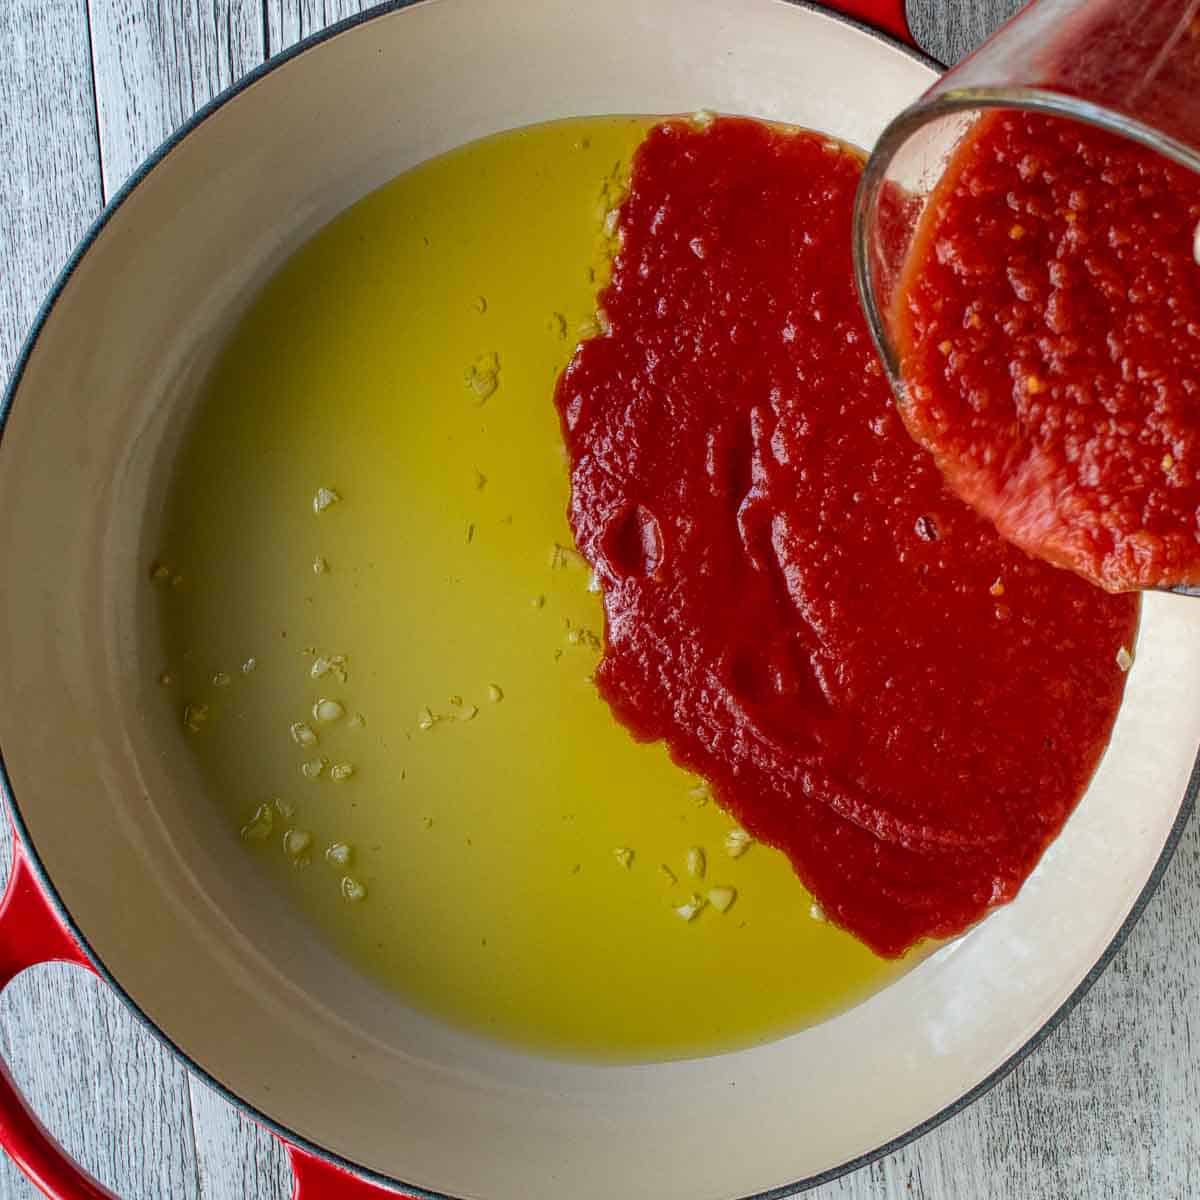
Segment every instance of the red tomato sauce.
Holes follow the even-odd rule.
[[[676,761],[710,780],[718,801],[755,837],[784,851],[827,915],[884,956],[898,956],[920,939],[955,935],[1016,892],[1080,797],[1107,741],[1125,683],[1116,655],[1135,636],[1136,600],[1109,596],[1012,548],[946,489],[934,461],[904,432],[860,313],[851,275],[850,213],[862,160],[826,138],[721,118],[702,131],[681,120],[656,126],[639,149],[618,224],[620,245],[602,301],[607,332],[581,344],[555,395],[571,463],[570,518],[579,548],[600,576],[606,613],[605,653],[596,677],[602,696],[637,739],[666,741]]]
[[[952,489],[1015,543],[1112,591],[1200,582],[1200,265],[1196,262],[1200,179],[1143,147],[1081,124],[1031,113],[999,112],[983,117],[961,147],[925,211],[896,297],[897,339],[906,394],[902,410],[911,432],[935,455]]]

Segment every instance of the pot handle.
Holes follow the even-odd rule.
[[[291,1200],[413,1200],[407,1194],[359,1177],[329,1161],[281,1139],[288,1155],[295,1181]]]
[[[92,964],[42,888],[18,834],[14,828],[12,865],[8,885],[0,902],[0,991],[25,968],[52,961],[64,961],[93,971]],[[38,1119],[21,1094],[5,1064],[0,1059],[0,1144],[26,1176],[50,1200],[118,1200],[116,1195],[79,1166]],[[280,1138],[289,1157],[295,1181],[291,1200],[397,1200],[405,1194],[364,1179]]]
[[[873,26],[914,48],[919,48],[911,32],[907,18],[905,0],[823,0],[828,7],[849,17]]]
[[[0,904],[0,991],[25,968],[45,962],[63,961],[91,969],[91,965],[62,919],[43,892],[14,829],[12,865],[8,885]],[[6,1065],[0,1060],[0,1143],[28,1178],[49,1200],[116,1200],[116,1196],[75,1163],[34,1114],[17,1087]]]

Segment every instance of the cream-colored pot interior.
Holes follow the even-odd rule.
[[[567,115],[714,109],[797,122],[870,147],[888,118],[931,83],[932,70],[879,38],[818,12],[775,0],[429,0],[365,22],[278,67],[209,116],[140,181],[100,231],[54,304],[20,379],[0,449],[0,662],[0,743],[22,820],[54,887],[95,953],[131,998],[190,1059],[274,1121],[353,1161],[420,1187],[491,1200],[636,1198],[712,1200],[788,1185],[872,1151],[953,1103],[1019,1049],[1059,1007],[1107,948],[1151,875],[1182,805],[1200,735],[1200,604],[1162,596],[1146,600],[1140,646],[1114,742],[1084,803],[1017,901],[885,991],[839,1019],[757,1050],[664,1066],[605,1068],[557,1063],[487,1045],[413,1013],[334,958],[255,876],[203,793],[178,729],[149,698],[159,661],[145,579],[170,457],[211,357],[257,288],[314,231],[370,190],[418,161],[490,132]]]

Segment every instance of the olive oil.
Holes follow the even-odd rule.
[[[579,337],[592,334],[610,250],[604,230],[648,118],[568,120],[494,136],[418,167],[361,201],[307,244],[263,291],[225,350],[175,470],[160,561],[153,571],[164,627],[163,701],[176,711],[219,805],[245,848],[342,954],[424,1011],[485,1035],[551,1054],[630,1061],[711,1053],[772,1038],[828,1016],[884,984],[898,972],[823,920],[781,854],[749,841],[659,745],[637,744],[615,720],[590,681],[604,636],[601,598],[564,519],[569,487],[552,390]]]

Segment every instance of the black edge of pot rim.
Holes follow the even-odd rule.
[[[909,1145],[973,1104],[1045,1042],[1105,971],[1152,899],[1174,854],[1200,793],[1200,756],[1199,752],[1181,806],[1149,877],[1116,935],[1080,983],[1029,1040],[980,1082],[937,1113],[883,1145],[835,1167],[795,1182],[748,1196],[742,1200],[783,1200],[858,1170]],[[299,1135],[244,1100],[181,1049],[135,1002],[92,948],[60,896],[42,862],[19,807],[0,749],[0,793],[44,895],[95,971],[145,1031],[242,1114],[288,1143],[361,1179],[426,1200],[455,1200],[459,1198],[403,1182],[362,1166]],[[262,79],[315,46],[373,20],[419,4],[426,0],[385,0],[379,5],[321,30],[265,61],[213,98],[167,138],[128,178],[87,230],[55,280],[24,341],[0,403],[0,440],[28,363],[41,332],[79,263],[124,202],[175,147],[222,107]],[[785,0],[796,7],[809,9],[851,26],[928,67],[940,72],[944,65],[872,27],[810,0]]]

